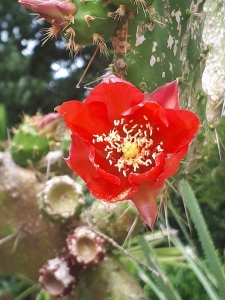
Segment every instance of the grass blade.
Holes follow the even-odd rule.
[[[218,258],[211,238],[207,228],[206,222],[205,222],[199,206],[192,190],[190,186],[187,181],[183,179],[180,183],[180,188],[182,196],[186,204],[193,222],[197,231],[199,238],[206,256],[207,262],[217,282],[217,287],[220,291],[222,299],[225,299],[225,278]]]
[[[154,277],[155,280],[160,289],[164,294],[167,300],[181,300],[181,299],[172,286],[169,281],[169,279],[164,273],[161,267],[153,250],[149,245],[143,236],[140,235],[136,237],[141,248],[144,254],[148,264],[149,265],[153,268],[154,268],[159,272],[160,276]]]
[[[220,298],[213,287],[208,279],[202,271],[198,266],[195,261],[190,254],[191,250],[191,248],[190,247],[188,252],[188,248],[182,245],[182,244],[177,237],[173,236],[171,239],[172,243],[176,246],[185,258],[193,272],[194,272],[196,276],[201,283],[208,295],[211,300],[220,300]]]

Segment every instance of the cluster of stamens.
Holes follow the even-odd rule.
[[[118,171],[124,173],[122,174],[126,177],[127,172],[135,172],[142,166],[149,166],[153,167],[155,164],[155,160],[158,154],[163,151],[162,147],[163,143],[161,140],[158,145],[154,145],[154,142],[152,138],[153,132],[153,128],[150,124],[146,115],[143,116],[144,121],[140,124],[135,124],[133,119],[129,120],[123,118],[119,120],[114,120],[114,128],[107,134],[103,133],[102,135],[93,135],[92,143],[107,143],[104,149],[106,153],[106,158],[111,166],[112,165],[118,168]],[[155,128],[159,132],[159,126]]]

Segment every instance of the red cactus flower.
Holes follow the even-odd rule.
[[[162,189],[167,178],[178,171],[181,159],[186,155],[190,143],[194,137],[200,124],[197,116],[193,113],[179,108],[179,98],[177,80],[159,88],[152,93],[143,94],[133,85],[114,76],[111,76],[94,88],[84,102],[74,101],[66,102],[56,108],[64,119],[65,123],[72,131],[70,153],[66,161],[70,168],[83,178],[92,194],[97,198],[109,202],[123,201],[130,198],[135,204],[146,223],[152,228],[157,215],[157,206],[156,197]]]

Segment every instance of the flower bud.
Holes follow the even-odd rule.
[[[48,137],[54,135],[59,122],[60,122],[60,115],[57,113],[50,113],[45,115],[37,114],[31,118],[30,122],[36,127],[38,133],[41,134],[46,134],[47,136]]]
[[[85,266],[89,267],[97,264],[103,260],[106,251],[105,246],[103,239],[94,232],[88,227],[82,226],[83,227],[78,227],[73,230],[68,236],[67,241],[68,250],[70,254],[73,261]]]
[[[55,258],[47,261],[44,265],[39,271],[40,276],[39,277],[39,281],[44,289],[53,297],[61,297],[69,294],[73,289],[77,283],[81,276],[82,266],[72,263],[67,252],[63,254],[59,255]]]
[[[46,19],[49,23],[54,24],[56,24],[62,28],[66,27],[68,23],[65,21],[68,21],[74,15],[77,10],[76,5],[70,0],[44,0],[40,1],[34,0],[19,0],[18,2],[22,5],[31,10],[35,12],[39,15],[39,17]]]

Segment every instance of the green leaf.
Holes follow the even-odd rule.
[[[180,251],[185,258],[193,272],[194,272],[196,276],[201,283],[211,300],[220,300],[220,298],[217,293],[216,293],[209,280],[202,270],[200,269],[195,261],[195,258],[193,254],[192,256],[192,249],[189,247],[184,247],[177,237],[173,236],[172,235],[171,240],[173,243]]]
[[[190,186],[186,180],[182,179],[180,182],[180,188],[182,196],[186,204],[193,222],[197,231],[199,238],[206,256],[207,262],[217,282],[217,287],[221,294],[221,298],[225,300],[225,278],[218,258],[211,238],[207,228],[207,226],[202,214],[199,206],[192,190]]]
[[[7,118],[5,105],[1,104],[0,105],[0,141],[2,140],[6,140],[7,138]]]
[[[146,274],[146,273],[140,265],[134,261],[131,262],[135,265],[135,266],[138,271],[138,275],[140,279],[148,285],[156,295],[157,296],[159,300],[167,300],[167,299],[163,292],[157,286],[151,278],[151,277]]]
[[[47,292],[43,289],[42,288],[39,294],[38,294],[35,300],[51,300],[52,298],[49,294],[48,292]]]
[[[179,214],[179,213],[174,206],[173,206],[171,201],[168,201],[168,206],[173,215],[173,216],[175,219],[184,236],[188,243],[191,247],[194,247],[194,245],[193,241],[190,236],[190,235],[187,230],[186,228],[187,228],[186,224],[184,222]]]
[[[147,264],[158,271],[160,275],[155,277],[154,278],[161,291],[163,292],[167,300],[181,300],[180,296],[178,295],[171,284],[170,285],[169,279],[164,273],[161,267],[153,250],[149,245],[143,236],[140,235],[136,237],[141,248],[144,254],[147,261]]]
[[[37,287],[37,285],[35,284],[31,286],[24,291],[18,296],[15,298],[13,299],[16,300],[22,300],[27,298],[25,297],[29,297],[28,296],[33,294]]]

